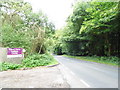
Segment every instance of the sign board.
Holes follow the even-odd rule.
[[[7,48],[7,58],[22,57],[23,51],[23,49],[21,48]]]

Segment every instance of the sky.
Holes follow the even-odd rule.
[[[33,10],[33,12],[39,12],[37,11],[41,10],[48,16],[49,20],[53,22],[55,25],[56,29],[60,29],[61,28],[65,25],[65,21],[70,14],[71,12],[72,14],[72,3],[76,0],[23,0],[30,3],[31,3]]]

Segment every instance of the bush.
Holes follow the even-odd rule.
[[[31,50],[31,36],[28,34],[34,32],[32,31],[26,31],[22,30],[16,31],[16,29],[11,26],[13,25],[5,24],[7,25],[3,25],[1,28],[2,32],[2,38],[1,36],[2,40],[3,41],[0,41],[1,44],[2,42],[2,47],[6,47],[13,48],[17,47],[18,48],[23,48],[27,51],[25,52],[30,52]],[[25,55],[26,57],[26,54]]]
[[[61,43],[57,43],[54,47],[54,53],[58,55],[62,55],[62,44]]]
[[[87,52],[86,47],[85,43],[86,45],[85,41],[64,41],[63,43],[62,52],[68,55],[77,56],[82,55],[85,56],[83,55],[88,55],[88,50]]]
[[[34,55],[30,55],[22,61],[22,65],[25,67],[30,67],[43,66],[47,65],[51,62],[53,61],[53,57],[51,55],[47,54],[32,54]]]
[[[50,63],[55,61],[54,57],[52,55],[48,54],[33,54],[31,55],[30,55],[22,61],[22,65],[25,67],[30,67],[43,66],[49,65]]]
[[[74,58],[82,60],[94,62],[101,63],[105,64],[118,66],[119,65],[120,67],[120,58],[118,57],[113,56],[109,57],[103,56],[95,56],[97,55],[91,56],[75,56],[63,55],[66,57]]]
[[[97,59],[104,61],[116,62],[117,64],[119,62],[119,58],[114,56],[115,57],[110,56],[112,57],[100,57]]]
[[[9,69],[13,70],[18,69],[22,67],[23,66],[19,64],[15,64],[4,62],[0,64],[1,66],[1,71],[9,70]]]
[[[24,59],[22,60],[22,64],[15,64],[9,63],[3,62],[5,63],[0,63],[0,66],[2,66],[1,70],[4,71],[9,69],[13,70],[21,68],[29,67],[33,67],[42,66],[50,65],[53,64],[51,65],[59,63],[54,59],[54,57],[52,55],[48,54],[31,54],[33,55],[29,55]]]

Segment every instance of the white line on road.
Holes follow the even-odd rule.
[[[35,88],[33,86],[29,86],[28,88]]]
[[[63,63],[59,61],[62,66],[65,67],[64,70],[66,68],[72,75],[76,77],[75,73],[74,73],[67,67],[63,64],[61,64]],[[83,80],[81,78],[80,81],[88,87],[90,87],[90,85]]]
[[[86,85],[88,87],[89,87],[91,86],[87,84],[84,80],[79,80]]]

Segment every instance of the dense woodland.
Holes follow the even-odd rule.
[[[56,35],[55,36],[57,40],[57,43],[54,52],[58,54],[79,55],[84,55],[84,56],[88,55],[107,56],[118,56],[119,50],[120,50],[118,46],[119,32],[120,32],[119,27],[120,29],[120,2],[96,2],[99,0],[94,0],[91,2],[76,2],[73,6],[73,13],[66,19],[67,24],[62,30],[56,31]]]
[[[1,27],[0,31],[1,35],[0,43],[1,47],[18,48],[22,48],[26,49],[25,57],[26,56],[30,54],[35,53],[43,54],[48,52],[58,54],[64,54],[76,56],[94,56],[92,55],[101,56],[117,56],[118,58],[118,54],[120,49],[118,46],[119,44],[118,40],[119,38],[120,18],[120,2],[99,2],[99,0],[93,0],[90,2],[85,2],[75,1],[77,2],[73,4],[73,11],[66,20],[67,25],[63,27],[59,30],[56,30],[54,25],[42,11],[37,12],[39,13],[35,13],[32,11],[32,7],[29,3],[22,1],[24,0],[1,0],[0,3],[0,12],[1,16],[0,19],[1,23]]]

